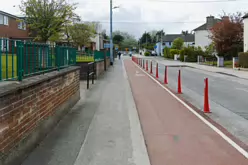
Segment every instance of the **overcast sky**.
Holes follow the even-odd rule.
[[[168,34],[175,34],[179,33],[183,30],[188,30],[190,31],[202,24],[206,22],[206,16],[212,15],[217,17],[225,11],[227,13],[233,13],[239,11],[248,12],[248,0],[113,0],[113,6],[119,6],[120,8],[113,11],[113,26],[114,30],[119,30],[129,32],[137,38],[145,31],[158,30],[162,29]],[[109,32],[109,0],[68,0],[71,2],[78,2],[77,14],[81,16],[84,21],[100,21],[104,29],[105,29]],[[19,7],[13,7],[14,5],[18,6],[22,0],[0,0],[5,2],[0,4],[0,10],[11,13],[11,14],[20,15]]]

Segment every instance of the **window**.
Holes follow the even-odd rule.
[[[22,29],[22,22],[19,22],[18,25],[18,29]]]
[[[3,24],[4,20],[3,17],[4,16],[0,14],[0,24]]]
[[[27,23],[23,22],[23,30],[26,30],[26,24]]]
[[[2,45],[1,50],[4,52],[9,51],[9,39],[5,38],[2,38],[2,40],[1,47]]]
[[[22,21],[18,23],[18,29],[25,30],[26,30],[26,23]]]
[[[9,20],[8,16],[3,16],[4,24],[5,25],[9,25]]]

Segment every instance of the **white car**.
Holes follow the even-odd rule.
[[[154,51],[151,52],[152,56],[157,56],[156,52]]]

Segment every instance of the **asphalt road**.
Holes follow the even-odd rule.
[[[169,67],[168,71],[168,75],[169,79],[175,82],[177,81],[178,70],[181,69],[182,81],[183,87],[185,87],[193,91],[202,96],[204,95],[204,80],[207,76],[209,80],[209,91],[210,99],[216,103],[247,119],[248,119],[248,85],[244,85],[237,82],[234,82],[221,76],[221,75],[218,77],[212,76],[209,74],[205,74],[204,72],[200,72],[195,69],[186,67],[179,68],[177,67]],[[164,69],[162,67],[159,71],[161,75],[164,73]]]
[[[201,70],[195,68],[185,67],[180,67],[178,66],[180,63],[172,61],[163,61],[163,64],[159,62],[159,78],[163,83],[164,77],[165,64],[168,65],[168,80],[169,82],[168,87],[173,90],[177,92],[177,86],[178,70],[181,69],[182,88],[183,92],[182,96],[196,107],[199,109],[203,109],[204,103],[204,79],[207,78],[209,79],[209,90],[210,108],[212,112],[209,116],[246,144],[248,144],[248,84],[248,80],[242,79],[232,76],[222,74],[218,73],[214,73]],[[153,62],[153,74],[155,75],[156,62]],[[149,71],[150,69],[150,61],[149,63]],[[150,60],[154,58],[148,58]]]

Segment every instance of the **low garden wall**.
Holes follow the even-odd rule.
[[[72,66],[67,68],[45,74],[32,77],[25,79],[21,82],[0,82],[0,149],[0,165],[6,165],[19,164],[39,143],[46,135],[58,122],[76,103],[80,99],[79,80],[79,67]]]
[[[110,64],[110,58],[107,57],[105,60],[100,60],[95,62],[94,66],[95,68],[94,67],[95,73],[95,77],[96,79],[99,78],[100,75],[109,68]],[[87,78],[88,62],[77,62],[77,66],[81,67],[80,68],[80,79],[82,80],[86,80]]]

